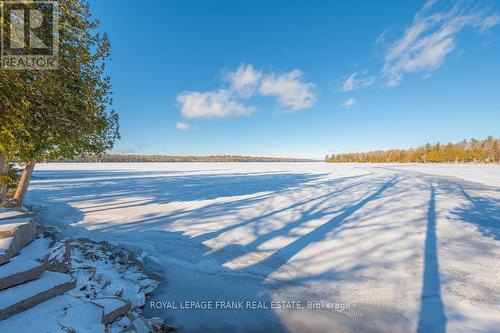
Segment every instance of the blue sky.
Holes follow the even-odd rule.
[[[500,6],[498,2],[366,1],[148,1],[91,0],[91,13],[101,21],[101,29],[109,35],[112,46],[112,58],[107,69],[112,78],[115,110],[121,115],[121,138],[113,152],[147,154],[192,155],[223,154],[323,158],[325,154],[416,146],[429,142],[453,142],[472,137],[500,136]]]

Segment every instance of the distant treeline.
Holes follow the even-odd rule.
[[[496,163],[500,162],[500,140],[490,136],[484,140],[471,139],[470,141],[464,140],[457,143],[439,144],[441,143],[431,144],[427,143],[425,146],[409,149],[397,149],[359,153],[352,153],[338,154],[325,157],[326,162],[336,163],[349,162],[369,162],[374,163],[397,162],[404,163],[408,162],[427,163],[457,163],[464,162],[487,163]]]
[[[69,160],[63,160],[49,161],[52,162],[309,162],[316,161],[311,159],[289,158],[265,157],[242,156],[228,155],[198,156],[178,156],[156,155],[133,155],[111,154],[105,154],[101,156],[84,156]]]

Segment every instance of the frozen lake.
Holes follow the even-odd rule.
[[[165,282],[151,297],[156,306],[146,306],[146,315],[163,317],[188,332],[497,332],[500,325],[500,165],[394,165],[299,163],[138,163],[75,164],[41,164],[37,166],[27,199],[29,203],[41,205],[37,213],[41,222],[58,226],[64,234],[74,237],[85,236],[118,243],[144,251],[150,268],[164,276]]]

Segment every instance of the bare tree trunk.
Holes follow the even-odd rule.
[[[8,164],[6,156],[4,154],[0,153],[0,205],[6,200],[7,190],[7,185],[2,182],[2,178],[7,176],[8,172]]]
[[[36,161],[29,161],[24,168],[18,185],[14,197],[15,201],[18,206],[21,206],[23,202],[28,188],[29,182],[30,182],[35,165]]]

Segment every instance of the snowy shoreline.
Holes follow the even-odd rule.
[[[12,302],[19,302],[14,299],[25,297],[24,304],[30,304],[29,308],[23,310],[12,307],[1,310],[3,315],[8,317],[0,321],[0,331],[7,333],[23,331],[65,332],[68,330],[80,333],[115,333],[124,332],[149,333],[176,332],[173,328],[165,325],[163,319],[157,318],[147,319],[142,312],[148,296],[161,284],[161,277],[145,270],[142,258],[135,252],[105,241],[98,242],[88,238],[73,239],[60,235],[58,228],[50,225],[40,224],[30,217],[37,209],[24,211],[2,210],[2,228],[9,228],[11,222],[18,223],[30,220],[38,231],[38,235],[23,248],[18,255],[14,254],[8,263],[1,266],[0,277],[11,287],[2,292],[2,297],[10,297]],[[45,278],[47,284],[49,276],[60,279],[64,276],[72,280],[68,291],[45,291],[51,297],[39,303],[36,284],[42,286]],[[23,271],[24,266],[35,267],[37,271]],[[21,217],[6,219],[5,215],[17,215]],[[80,311],[88,312],[84,317]],[[20,229],[15,229],[19,232],[26,232]],[[47,271],[40,276],[40,271]],[[22,285],[23,280],[29,280]]]

